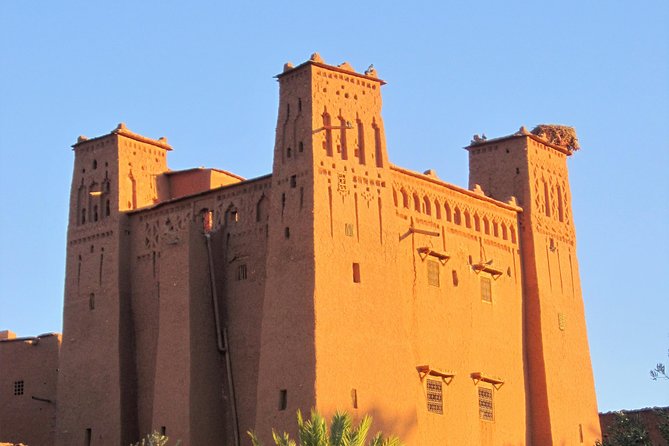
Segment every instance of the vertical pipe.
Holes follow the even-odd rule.
[[[219,351],[225,355],[229,391],[232,404],[231,406],[233,430],[235,445],[240,446],[240,441],[236,403],[232,373],[231,359],[230,356],[227,332],[227,328],[221,328],[215,274],[210,234],[205,233],[208,255],[210,278],[212,293],[213,308],[215,321],[217,340],[217,346]]]

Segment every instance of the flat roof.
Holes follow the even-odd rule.
[[[176,203],[180,201],[207,194],[215,191],[219,191],[228,188],[244,186],[250,183],[271,178],[272,174],[267,174],[262,176],[241,181],[237,183],[230,184],[217,187],[203,191],[160,202],[153,205],[131,210],[124,213],[127,214],[134,214],[150,210],[156,209],[164,205]]]
[[[120,123],[114,130],[107,134],[92,138],[88,138],[80,136],[77,142],[71,146],[73,149],[81,145],[87,144],[87,143],[99,140],[115,134],[124,136],[134,140],[156,146],[167,151],[171,151],[172,147],[167,142],[167,138],[154,139],[146,137],[131,131],[126,127],[124,123]]]
[[[387,83],[383,80],[376,77],[370,76],[336,66],[329,65],[324,63],[311,60],[302,63],[281,73],[273,76],[278,79],[294,71],[302,68],[308,65],[313,65],[325,69],[338,72],[349,75],[361,78],[378,83],[382,85]]]
[[[242,181],[246,181],[246,178],[240,176],[231,172],[221,169],[216,168],[196,167],[197,168],[192,168],[180,170],[169,170],[163,173],[165,175],[173,175],[190,172],[195,171],[213,171],[225,174],[233,177],[238,179]]]
[[[569,156],[574,152],[565,147],[559,146],[528,131],[524,127],[516,133],[500,137],[478,141],[463,148],[468,150],[489,144],[502,142],[506,140],[524,137],[527,137],[552,148]]]

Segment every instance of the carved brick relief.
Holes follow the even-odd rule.
[[[433,191],[416,188],[409,184],[397,182],[393,184],[393,196],[394,204],[397,210],[396,215],[401,216],[400,210],[420,214],[436,220],[445,220],[453,225],[458,226],[515,244],[517,243],[516,220],[498,215],[492,212],[474,205],[468,201],[459,201],[439,195]]]
[[[181,210],[180,212],[176,210],[172,213],[168,213],[152,218],[148,216],[144,218],[144,247],[149,250],[156,249],[163,241],[172,243],[178,240],[177,235],[186,229],[191,219],[190,207],[185,210]]]
[[[563,159],[550,160],[544,159],[541,164],[534,162],[532,166],[534,204],[534,211],[531,215],[535,225],[540,233],[555,236],[559,239],[573,245],[575,238],[575,233],[571,219],[570,198],[567,182],[565,179],[567,175]]]

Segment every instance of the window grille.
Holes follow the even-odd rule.
[[[481,297],[482,301],[489,302],[493,303],[492,302],[491,279],[487,277],[481,277]]]
[[[24,380],[14,381],[14,394],[15,396],[19,396],[24,394]]]
[[[566,327],[566,315],[563,313],[558,313],[558,324],[559,328],[561,331],[565,331]]]
[[[428,284],[432,286],[439,287],[440,285],[439,268],[439,264],[437,261],[429,260],[427,262]]]
[[[442,382],[438,380],[430,379],[426,379],[427,399],[427,407],[429,412],[440,414],[443,414],[443,401]]]
[[[479,403],[479,411],[480,419],[487,421],[494,421],[493,393],[492,388],[478,387]]]
[[[338,174],[338,181],[337,188],[338,192],[345,192],[347,191],[347,187],[346,176],[345,174]]]

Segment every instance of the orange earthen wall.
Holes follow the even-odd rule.
[[[575,234],[571,211],[571,203],[565,149],[555,148],[531,135],[521,134],[503,140],[470,147],[470,184],[479,184],[496,199],[506,199],[513,194],[523,207],[520,223],[523,268],[525,273],[526,333],[530,404],[532,412],[532,438],[535,444],[590,444],[601,437],[585,323],[583,303],[575,247]]]
[[[4,441],[37,445],[53,445],[56,423],[58,354],[61,341],[61,336],[53,333],[30,338],[0,337],[0,401],[0,439]]]
[[[121,212],[153,204],[160,198],[155,178],[166,170],[166,151],[170,147],[160,141],[153,141],[130,132],[121,125],[108,136],[88,140],[81,138],[74,148],[75,154],[65,284],[63,342],[60,359],[57,444],[85,444],[86,440],[115,444],[129,443],[137,438],[135,361],[134,338],[128,335],[132,330],[130,309],[131,289],[128,274],[130,255],[128,217]],[[90,213],[90,204],[99,199],[103,213]],[[88,203],[87,219],[82,218],[83,203]]]
[[[421,394],[417,404],[422,445],[434,438],[444,444],[497,444],[526,442],[525,383],[523,362],[517,359],[523,357],[522,306],[522,291],[517,238],[512,234],[517,216],[517,209],[488,201],[472,194],[427,182],[419,176],[396,172],[395,187],[420,197],[421,207],[415,207],[413,197],[408,209],[398,202],[396,224],[397,234],[405,234],[410,224],[439,233],[439,237],[416,233],[402,241],[403,275],[398,282],[415,284],[406,292],[412,299],[412,337],[416,364],[434,364],[435,368],[445,369],[456,374],[451,383],[445,387],[443,416],[428,412],[424,385],[418,386]],[[427,262],[430,258],[422,260],[418,251],[422,246],[451,256],[445,264],[439,264],[439,287],[428,283]],[[493,389],[494,421],[481,421],[478,410],[478,386]],[[505,381],[498,390],[490,383],[478,383],[471,375],[479,372]],[[481,299],[481,277],[491,280],[492,303]],[[501,273],[477,272],[472,265],[489,263]],[[442,207],[441,218],[437,217],[437,204]],[[433,206],[426,206],[425,196]]]
[[[212,189],[227,185],[238,183],[244,179],[228,172],[212,169],[199,168],[197,169],[191,169],[183,171],[173,171],[163,175],[167,178],[170,199],[180,198],[186,196],[208,191]]]
[[[221,327],[227,327],[236,397],[238,422],[242,433],[254,426],[255,410],[255,396],[259,355],[259,327],[261,322],[269,198],[269,179],[259,179],[192,197],[162,206],[132,214],[134,266],[133,271],[133,310],[137,346],[140,432],[146,432],[164,427],[168,434],[192,444],[204,444],[224,436],[232,441],[232,419],[227,372],[223,353],[218,351],[208,255],[205,236],[205,215],[212,210],[210,234]]]
[[[273,427],[281,426],[291,433],[295,431],[295,412],[299,409],[307,413],[315,403],[315,381],[314,282],[314,247],[312,185],[312,149],[310,144],[312,105],[308,94],[309,76],[306,72],[296,73],[289,89],[281,86],[269,208],[266,263],[265,294],[263,300],[255,427],[266,444]]]

